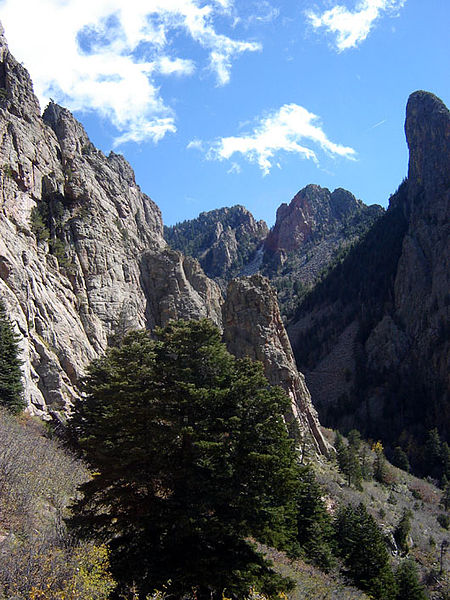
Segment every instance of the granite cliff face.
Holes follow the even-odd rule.
[[[300,432],[304,438],[304,446],[311,446],[316,453],[327,454],[329,447],[321,432],[317,414],[311,402],[311,398],[303,375],[297,371],[290,343],[280,315],[276,293],[267,279],[259,275],[232,280],[229,284],[223,310],[224,340],[230,352],[239,357],[247,356],[263,363],[266,376],[270,383],[282,387],[291,399],[291,413],[285,417],[288,423],[294,421],[300,425]]]
[[[405,130],[410,153],[408,176],[391,199],[388,211],[372,228],[366,236],[311,294],[306,297],[289,329],[299,368],[306,371],[307,382],[321,417],[330,425],[357,426],[369,435],[382,437],[390,444],[421,442],[425,431],[437,426],[444,438],[448,435],[450,420],[450,350],[449,341],[450,281],[450,115],[444,104],[432,94],[420,91],[411,95],[407,106]]]
[[[81,124],[65,109],[51,102],[42,116],[28,73],[11,55],[1,33],[0,47],[0,295],[21,339],[26,399],[29,412],[45,418],[62,418],[79,393],[78,384],[88,362],[103,352],[109,343],[133,328],[153,328],[174,319],[196,319],[205,317],[222,327],[222,298],[218,285],[206,277],[198,261],[169,248],[163,237],[163,226],[159,209],[137,186],[132,169],[123,157],[112,152],[108,157],[94,147]],[[243,252],[251,254],[267,232],[265,224],[255,222],[247,210],[236,207],[223,210],[227,226],[215,228],[214,238],[204,259],[224,274]],[[266,364],[271,381],[284,384],[286,369],[295,370],[284,330],[272,334],[269,318],[279,319],[275,296],[267,290],[267,298],[262,297],[250,316],[258,321],[265,320],[272,337],[255,336],[252,356],[263,358],[269,351],[272,360]],[[324,449],[318,423],[310,406],[308,392],[300,375],[292,375],[288,387],[296,409],[295,416],[301,431],[313,431],[318,452]],[[248,285],[240,302],[238,292],[232,295],[238,308],[256,283]],[[237,244],[248,242],[245,252]],[[232,319],[233,310],[228,307],[227,318]],[[279,350],[280,336],[286,348]],[[277,357],[281,370],[277,376]],[[237,253],[228,252],[233,246]]]
[[[77,393],[76,386],[86,364],[106,348],[109,339],[127,329],[147,327],[165,323],[170,318],[198,318],[207,316],[220,325],[220,291],[215,283],[207,279],[196,262],[166,249],[160,210],[136,185],[132,169],[123,157],[112,153],[107,157],[93,146],[83,128],[68,111],[51,103],[42,117],[28,73],[10,54],[2,32],[0,43],[0,159],[1,178],[0,199],[0,294],[21,336],[25,371],[26,397],[32,413],[46,415],[66,411]]]

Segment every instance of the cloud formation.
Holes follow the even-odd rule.
[[[324,28],[329,32],[336,35],[335,45],[338,52],[355,47],[365,40],[373,27],[374,23],[385,13],[395,13],[402,8],[406,0],[360,0],[356,5],[355,10],[350,10],[346,7],[341,5],[337,5],[330,9],[318,14],[311,10],[306,12],[306,16],[315,29]]]
[[[206,152],[207,158],[211,160],[227,160],[239,153],[249,161],[258,164],[264,175],[269,174],[274,164],[279,166],[277,156],[282,152],[294,153],[305,159],[310,159],[317,163],[319,162],[316,151],[310,148],[311,143],[316,145],[330,155],[354,159],[356,155],[355,149],[331,142],[322,129],[319,117],[298,104],[285,104],[278,110],[260,119],[252,133],[246,135],[226,137],[220,139],[213,143]],[[205,145],[197,140],[189,143],[188,148],[204,149]],[[303,144],[310,141],[307,147]]]
[[[261,49],[258,43],[236,40],[216,31],[216,19],[231,15],[233,0],[88,0],[0,0],[1,16],[11,50],[25,65],[31,73],[37,94],[44,105],[51,96],[72,110],[95,110],[113,123],[120,133],[116,140],[116,145],[129,141],[139,142],[150,139],[157,142],[167,134],[176,131],[174,112],[164,101],[157,83],[157,78],[163,76],[191,76],[198,67],[190,57],[176,56],[175,43],[181,33],[207,52],[207,69],[214,74],[218,85],[228,84],[233,60],[243,53]]]

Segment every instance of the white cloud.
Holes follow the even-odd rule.
[[[226,137],[220,139],[211,145],[207,153],[207,158],[213,160],[227,160],[236,154],[240,154],[251,162],[257,163],[264,175],[268,174],[273,166],[279,166],[278,158],[279,152],[286,152],[298,154],[302,158],[310,159],[317,163],[319,162],[316,152],[304,143],[309,142],[315,144],[330,155],[354,159],[356,155],[355,149],[331,142],[322,129],[319,117],[297,104],[285,104],[278,110],[259,120],[252,133],[247,135]],[[188,145],[190,147],[202,149],[202,145],[196,140]]]
[[[119,132],[116,144],[128,141],[159,140],[165,135],[176,131],[174,114],[164,101],[157,83],[158,76],[190,76],[198,66],[188,57],[176,56],[175,44],[179,39],[178,33],[183,33],[207,52],[208,69],[213,72],[219,85],[229,82],[232,61],[244,52],[260,50],[258,43],[232,39],[217,32],[215,26],[217,18],[230,15],[234,0],[121,0],[0,0],[0,17],[5,28],[11,51],[30,71],[39,100],[45,105],[51,96],[72,110],[95,110],[112,122]]]
[[[341,5],[337,5],[330,9],[318,14],[311,10],[306,12],[306,15],[313,27],[316,29],[324,27],[329,32],[336,35],[335,45],[339,52],[350,48],[354,48],[366,39],[374,24],[384,13],[394,13],[404,6],[405,0],[360,0],[356,5],[354,10],[350,10],[346,7]]]

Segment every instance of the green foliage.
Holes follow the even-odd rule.
[[[396,600],[427,600],[428,598],[423,585],[420,582],[418,570],[414,560],[408,559],[401,562],[396,571],[395,575],[398,588]]]
[[[389,560],[389,556],[381,533],[373,518],[367,511],[362,502],[358,507],[354,508],[350,505],[342,507],[337,515],[335,523],[335,532],[339,555],[343,560],[348,575],[356,585],[378,600],[395,600],[396,586]]]
[[[38,202],[36,206],[31,210],[30,217],[30,226],[32,231],[36,236],[38,243],[49,242],[49,250],[52,255],[56,257],[60,268],[70,272],[71,268],[71,262],[66,253],[66,245],[63,240],[64,236],[63,226],[64,208],[63,200],[60,196],[54,195]]]
[[[349,445],[345,444],[343,437],[338,431],[336,434],[335,445],[337,462],[340,470],[347,478],[347,482],[349,486],[353,484],[358,489],[362,489],[361,483],[362,475],[359,452],[361,448],[361,438],[359,432],[353,429],[349,434]]]
[[[30,226],[32,231],[36,236],[38,242],[48,241],[50,237],[50,233],[48,225],[48,217],[49,219],[48,207],[46,203],[40,203],[31,210],[30,217]]]
[[[448,479],[444,476],[442,497],[440,502],[446,512],[450,509],[450,482],[446,480]]]
[[[322,490],[317,481],[313,471],[310,467],[303,467],[300,476],[300,484],[297,493],[297,511],[298,515],[297,530],[297,539],[306,557],[327,572],[335,563],[333,555],[333,530],[331,520],[322,499]]]
[[[384,449],[382,443],[378,441],[373,444],[372,450],[375,454],[374,469],[374,478],[379,482],[384,484],[388,483],[388,477],[389,471],[384,453]]]
[[[403,554],[407,554],[409,550],[408,538],[410,534],[411,530],[411,524],[412,514],[410,510],[404,510],[402,515],[394,531],[394,538],[396,542],[398,547]]]
[[[392,459],[392,464],[405,471],[408,472],[410,471],[410,466],[407,454],[400,446],[394,448],[394,453]]]
[[[437,520],[440,526],[444,529],[449,530],[450,528],[450,516],[447,514],[441,513],[437,516]]]
[[[207,321],[173,322],[163,329],[157,329],[154,340],[145,331],[127,334],[119,347],[112,348],[89,368],[85,386],[87,397],[76,404],[71,426],[87,459],[96,472],[94,478],[81,487],[84,497],[73,506],[72,526],[80,535],[110,542],[112,571],[124,588],[134,580],[142,597],[171,580],[170,593],[178,595],[196,588],[198,598],[220,598],[224,588],[232,598],[239,598],[254,584],[260,585],[267,594],[273,595],[288,584],[273,573],[263,557],[249,540],[251,536],[277,547],[291,548],[295,537],[298,468],[292,442],[288,438],[282,416],[288,405],[288,399],[279,388],[270,387],[262,372],[262,365],[248,360],[236,360],[221,343],[219,330]]]
[[[18,345],[19,337],[14,331],[11,323],[6,312],[5,306],[0,300],[0,405],[6,408],[13,413],[20,413],[26,406],[23,394],[23,388],[21,367],[20,350]]]
[[[428,472],[432,477],[440,478],[441,472],[441,439],[437,428],[428,431],[424,452],[424,458],[428,468]]]

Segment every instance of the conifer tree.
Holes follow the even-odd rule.
[[[352,443],[346,445],[342,436],[339,432],[336,433],[335,444],[337,462],[340,470],[347,478],[348,486],[354,485],[359,489],[361,489],[361,483],[362,475],[358,452],[361,441],[359,434],[356,430],[352,430],[356,435],[352,433],[351,440]]]
[[[440,480],[442,473],[441,444],[440,436],[436,427],[428,432],[426,441],[424,454],[426,473]]]
[[[396,573],[396,580],[398,588],[396,600],[429,600],[424,587],[420,582],[417,566],[414,561],[410,559],[405,559],[398,567]]]
[[[135,582],[142,597],[171,580],[170,594],[179,597],[195,588],[198,600],[221,598],[225,588],[227,597],[243,598],[251,585],[261,585],[268,595],[287,586],[271,569],[249,540],[250,536],[280,548],[291,548],[296,535],[298,470],[295,453],[282,417],[289,401],[280,388],[271,387],[264,376],[261,364],[246,359],[238,360],[229,354],[220,340],[219,329],[205,321],[174,322],[156,331],[156,341],[145,332],[127,333],[120,346],[112,348],[89,368],[85,389],[87,397],[75,405],[72,429],[96,475],[81,488],[85,496],[75,504],[71,524],[80,535],[94,536],[109,543],[113,573],[124,589],[126,583]]]
[[[351,505],[344,506],[339,512],[334,525],[338,551],[344,562],[347,574],[359,588],[367,592],[374,598],[378,600],[394,600],[396,595],[396,586],[389,560],[389,555],[381,533],[374,519],[367,511],[362,503],[354,509]]]
[[[399,468],[409,473],[410,467],[409,461],[407,455],[403,449],[399,446],[395,447],[392,459],[392,463]]]
[[[408,537],[410,533],[411,529],[411,522],[412,514],[410,510],[405,509],[394,531],[394,538],[399,548],[403,554],[407,554],[409,550]]]
[[[12,325],[7,315],[4,304],[0,300],[0,405],[6,407],[11,413],[20,413],[25,407],[25,403],[23,395],[23,390],[21,366],[22,362],[19,356],[18,336],[14,332]]]
[[[297,539],[306,557],[326,571],[336,563],[333,554],[333,529],[331,519],[322,500],[322,491],[317,481],[312,468],[308,466],[302,468],[300,475],[300,484],[297,493],[297,509],[298,513],[297,532]]]

